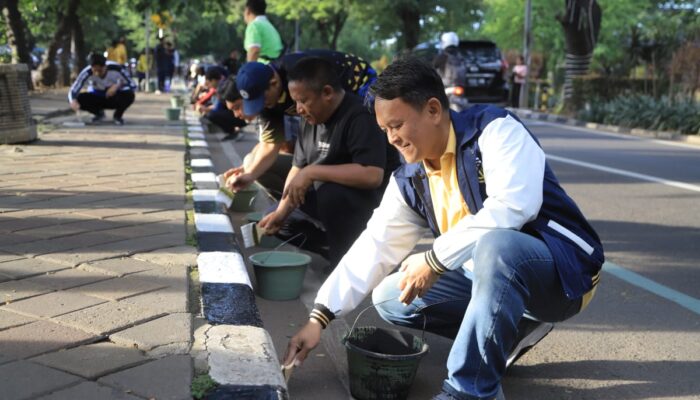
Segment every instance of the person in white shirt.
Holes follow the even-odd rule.
[[[85,110],[93,114],[93,122],[98,122],[105,118],[104,109],[114,109],[113,120],[115,125],[124,125],[123,114],[134,101],[136,85],[130,77],[125,67],[115,62],[107,61],[103,55],[93,53],[90,57],[90,65],[82,70],[71,87],[68,95],[68,99],[71,107],[74,111]],[[80,93],[85,85],[89,86],[87,92]]]
[[[442,81],[435,70],[423,62],[408,57],[392,62],[372,86],[377,122],[407,162],[394,172],[379,207],[375,210],[366,227],[319,290],[308,323],[290,340],[283,363],[299,365],[320,342],[321,331],[335,318],[349,314],[369,293],[380,316],[390,323],[421,329],[425,321],[426,330],[455,339],[446,363],[448,375],[436,400],[502,399],[501,379],[508,365],[552,330],[552,322],[562,321],[582,311],[595,292],[604,258],[601,240],[575,204],[558,183],[537,140],[515,116],[501,108],[479,104],[459,113],[450,112]],[[430,232],[436,237],[430,251],[409,255],[418,241]]]

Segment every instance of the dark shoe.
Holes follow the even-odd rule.
[[[122,126],[124,125],[124,121],[123,118],[114,118],[113,121],[114,124],[117,125]]]
[[[94,123],[100,122],[101,121],[105,118],[105,114],[104,111],[101,111],[101,112],[93,116],[92,120],[90,120]]]
[[[433,397],[432,400],[460,400],[449,393],[443,390],[438,394]]]
[[[547,335],[553,328],[554,324],[536,321],[523,317],[518,325],[518,331],[516,339],[516,343],[509,355],[506,364],[506,368],[513,364],[522,356]]]
[[[443,389],[440,393],[433,397],[432,400],[461,400],[450,393],[448,392],[447,392]],[[496,400],[505,400],[505,397],[501,387],[499,390],[497,394],[493,399]]]

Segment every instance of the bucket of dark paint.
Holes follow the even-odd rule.
[[[266,251],[253,254],[249,258],[253,266],[257,284],[257,294],[263,298],[270,300],[292,300],[298,298],[301,292],[305,273],[307,268],[311,261],[311,257],[302,253],[286,251]]]
[[[267,235],[263,235],[260,240],[259,247],[266,248],[275,248],[282,244],[282,240],[281,240],[274,236]],[[264,212],[253,212],[246,214],[245,218],[249,222],[259,222],[264,216]]]
[[[387,329],[370,326],[355,327],[360,317],[371,306],[364,309],[358,316],[349,332],[343,339],[347,352],[350,387],[351,394],[357,400],[399,400],[407,398],[421,359],[428,352],[429,348],[423,336],[419,337],[412,334],[394,329]]]
[[[175,121],[179,120],[180,116],[180,108],[167,108],[166,111],[166,116],[167,120],[171,121]]]
[[[174,108],[182,108],[184,105],[184,98],[178,95],[177,95],[170,97],[171,107]]]
[[[234,192],[232,192],[232,201],[229,209],[233,211],[240,212],[247,212],[253,210],[253,203],[258,192],[258,190],[252,186],[245,189]]]

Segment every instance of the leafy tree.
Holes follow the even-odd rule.
[[[304,16],[304,27],[313,26],[324,48],[336,49],[340,34],[349,16],[349,11],[352,1],[350,0],[325,0],[309,1],[287,0],[269,0],[268,13],[276,14],[282,16],[288,20],[301,20]]]

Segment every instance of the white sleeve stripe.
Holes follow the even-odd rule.
[[[88,77],[91,75],[91,67],[89,66],[83,69],[72,86],[71,87],[68,95],[69,101],[72,101],[79,93]]]
[[[588,255],[592,254],[595,249],[579,236],[565,227],[554,221],[550,220],[547,225],[564,236],[571,240],[584,250]]]

